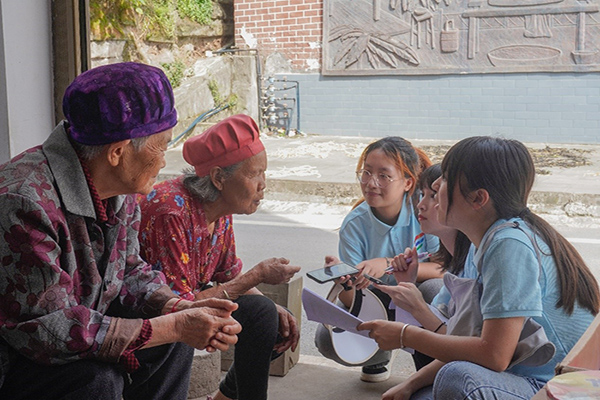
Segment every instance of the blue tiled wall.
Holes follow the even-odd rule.
[[[399,135],[415,139],[458,139],[475,135],[500,135],[528,142],[569,143],[600,143],[600,73],[581,74],[523,74],[453,75],[418,77],[325,77],[318,74],[286,74],[287,80],[298,80],[300,88],[300,130],[306,133],[316,133],[324,135],[373,136]],[[296,127],[295,119],[291,126]]]

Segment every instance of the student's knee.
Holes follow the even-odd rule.
[[[475,399],[471,395],[477,392],[478,387],[481,385],[481,381],[477,378],[477,374],[473,367],[479,367],[473,363],[462,361],[455,361],[444,365],[437,374],[435,380],[433,387],[434,398],[447,399]]]

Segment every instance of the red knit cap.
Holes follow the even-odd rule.
[[[218,166],[223,168],[243,161],[265,150],[264,146],[259,138],[259,132],[257,124],[250,116],[239,114],[223,120],[211,127],[201,134],[187,140],[183,147],[183,156],[186,162],[194,167],[197,175],[201,177],[208,175],[212,167]]]

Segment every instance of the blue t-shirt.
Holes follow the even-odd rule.
[[[473,279],[477,278],[478,274],[477,269],[473,261],[473,257],[476,249],[474,245],[471,244],[467,255],[465,259],[465,264],[463,269],[457,276],[461,278],[469,278]],[[434,298],[431,303],[431,305],[441,310],[443,310],[447,307],[451,297],[450,294],[445,285],[441,287],[441,288],[438,294]]]
[[[339,235],[339,256],[342,261],[353,266],[365,260],[381,257],[393,257],[403,252],[408,247],[413,247],[415,237],[421,233],[421,228],[413,211],[412,201],[408,205],[404,202],[396,224],[391,226],[382,222],[375,216],[367,203],[363,202],[349,213],[345,218],[342,224]],[[440,244],[437,236],[425,235],[423,246],[418,252],[436,252]]]
[[[508,372],[545,381],[553,378],[555,365],[564,358],[591,323],[594,317],[589,310],[580,308],[576,303],[572,315],[567,315],[562,308],[557,309],[556,304],[560,296],[560,287],[555,263],[548,247],[539,236],[535,236],[523,220],[516,218],[509,220],[518,222],[521,228],[537,242],[538,253],[529,237],[521,230],[509,227],[497,231],[484,253],[476,252],[474,258],[475,266],[481,256],[481,276],[483,287],[481,302],[481,309],[484,319],[515,317],[532,317],[543,326],[546,334],[556,347],[556,353],[553,359],[543,366],[531,367],[517,365]],[[487,231],[484,239],[493,227],[507,221],[498,219]],[[539,252],[541,262],[541,270],[537,255]]]

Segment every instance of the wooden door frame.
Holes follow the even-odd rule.
[[[75,77],[90,68],[91,62],[90,55],[89,24],[89,0],[52,0],[52,40],[54,80],[53,84],[54,96],[54,115],[56,123],[65,118],[62,111],[62,100],[65,90]]]

